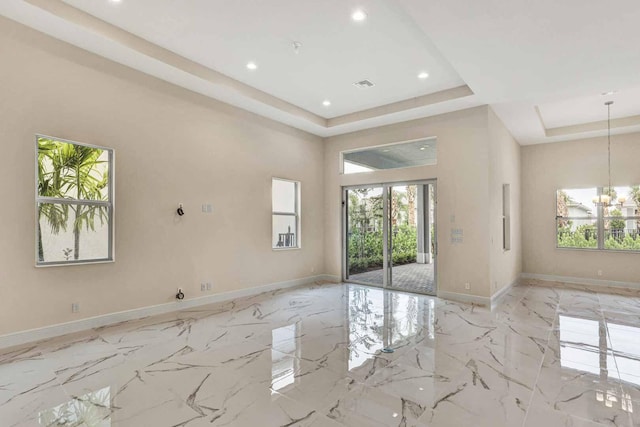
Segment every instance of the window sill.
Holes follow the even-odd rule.
[[[640,254],[640,250],[624,250],[610,249],[588,248],[580,248],[560,247],[556,247],[555,250],[568,251],[578,251],[591,252],[614,253],[621,253]]]
[[[98,260],[78,261],[62,262],[40,263],[41,264],[36,263],[35,267],[38,268],[57,267],[66,266],[87,265],[98,264],[102,264],[115,263],[115,259],[106,259],[102,260]]]
[[[292,251],[299,250],[302,248],[300,247],[284,247],[282,248],[272,248],[272,251],[276,252],[283,251]]]

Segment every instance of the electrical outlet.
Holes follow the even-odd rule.
[[[471,283],[467,282],[465,284],[465,290],[470,290],[470,284]]]
[[[211,282],[207,282],[206,285],[206,290],[208,291],[212,290],[212,284]]]
[[[201,282],[201,291],[205,291],[207,287],[207,284],[203,282],[202,284]]]
[[[79,303],[72,303],[71,305],[71,309],[72,313],[78,313],[79,311]]]

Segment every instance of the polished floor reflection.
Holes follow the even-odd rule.
[[[640,298],[637,292],[597,293],[578,288],[521,285],[513,288],[494,311],[433,298],[359,286],[326,284],[252,297],[98,329],[0,353],[0,426],[316,426],[640,426]]]

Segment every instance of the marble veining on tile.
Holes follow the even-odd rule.
[[[103,327],[0,352],[0,426],[184,427],[211,426],[334,426],[528,426],[640,426],[640,293],[624,290],[609,294],[578,286],[540,286],[536,281],[510,289],[493,311],[436,298],[346,284],[323,284],[274,292]]]

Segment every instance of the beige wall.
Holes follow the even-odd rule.
[[[439,290],[485,297],[490,296],[489,281],[489,210],[486,203],[489,198],[489,174],[488,107],[484,106],[434,117],[352,133],[327,139],[325,153],[325,249],[326,273],[341,276],[341,187],[360,184],[415,180],[435,178],[437,182],[438,197],[437,212],[438,253],[437,264]],[[339,174],[340,152],[359,147],[372,146],[433,136],[437,137],[438,165],[344,175]],[[450,236],[452,228],[463,228],[464,244],[451,245]],[[466,281],[472,286],[468,292],[464,287]]]
[[[607,142],[605,137],[522,147],[522,182],[523,238],[523,271],[527,273],[590,279],[640,283],[640,256],[633,253],[556,249],[555,211],[556,207],[555,190],[563,188],[581,188],[607,185]],[[640,157],[640,133],[612,136],[612,185],[632,185],[640,183],[640,169],[637,164]],[[597,276],[597,270],[602,270],[603,276]]]
[[[521,173],[520,146],[514,139],[501,121],[490,108],[489,110],[488,121],[490,148],[489,184],[490,192],[489,204],[490,214],[490,271],[491,295],[495,294],[502,288],[517,281],[522,271],[521,230],[521,198],[520,185]],[[503,248],[503,184],[510,184],[511,234],[511,249],[506,252]]]
[[[184,287],[187,298],[206,295],[200,291],[199,282],[211,279],[216,293],[315,275],[323,271],[323,145],[321,139],[161,82],[0,18],[0,118],[2,153],[0,157],[0,198],[2,202],[0,226],[0,335],[16,331],[172,301],[178,286]],[[34,135],[38,133],[111,147],[116,151],[116,212],[115,263],[66,267],[34,268]],[[271,176],[302,181],[302,250],[275,252],[271,250]],[[186,215],[178,221],[174,213],[179,201],[185,204]],[[201,214],[200,204],[213,203],[213,215]],[[80,303],[80,314],[71,314],[71,302]]]

